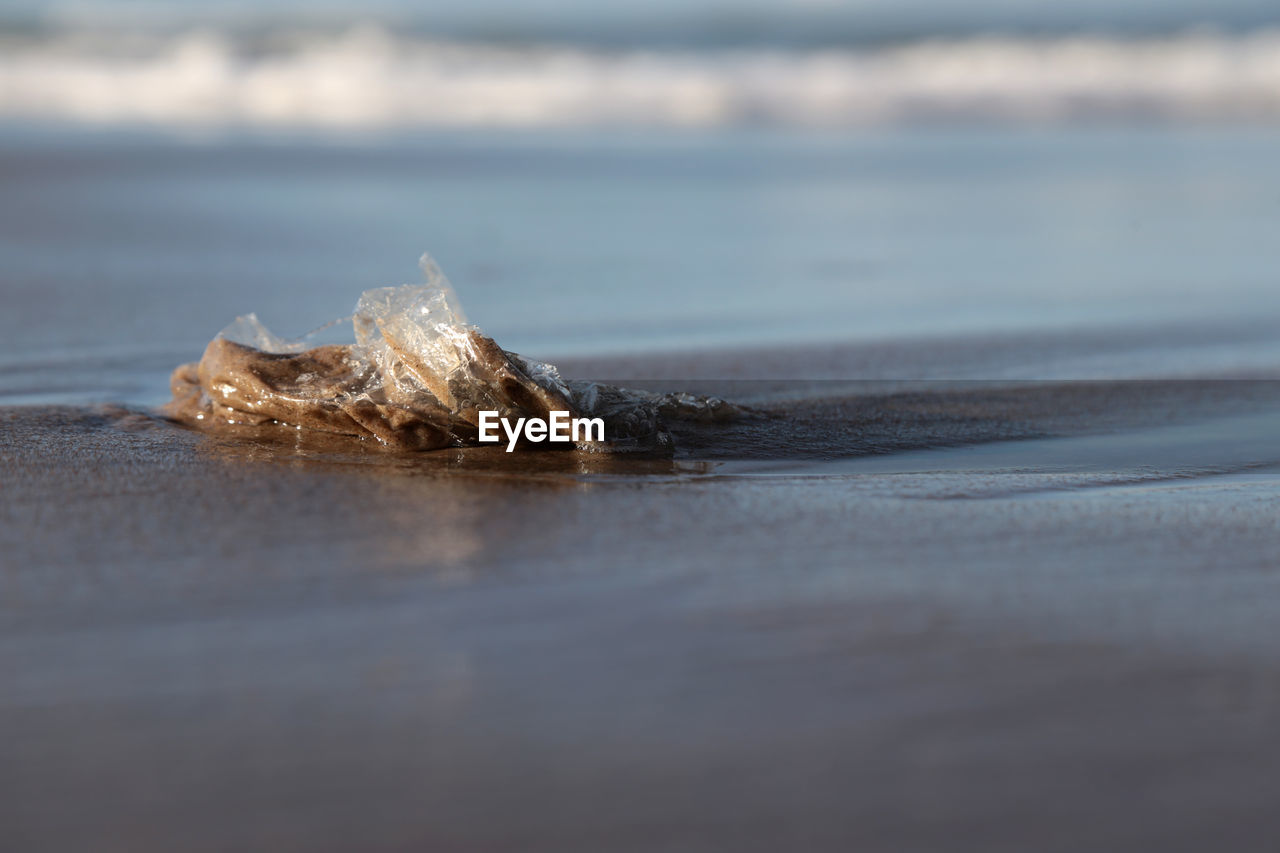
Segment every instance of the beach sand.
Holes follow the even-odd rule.
[[[0,409],[0,680],[0,827],[9,850],[910,850],[1247,849],[1265,846],[1277,831],[1279,599],[1280,382],[1254,381],[789,383],[784,358],[772,381],[699,383],[756,409],[729,427],[683,427],[674,459],[466,450],[402,454],[280,431],[240,436],[203,434],[121,406]],[[614,378],[620,365],[581,363],[574,373]]]

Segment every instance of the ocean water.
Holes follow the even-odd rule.
[[[276,332],[293,336],[349,313],[362,289],[417,281],[417,256],[429,250],[449,274],[471,319],[509,348],[542,358],[1089,332],[1123,340],[1156,333],[1162,343],[1137,372],[1275,362],[1272,330],[1279,315],[1280,129],[1267,126],[902,127],[832,131],[731,127],[708,130],[490,129],[332,133],[116,128],[11,123],[0,130],[0,299],[0,398],[7,402],[161,401],[172,365],[198,356],[207,340],[238,315],[253,311]]]

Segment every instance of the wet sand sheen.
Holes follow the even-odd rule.
[[[1279,829],[1271,804],[1280,748],[1269,734],[1280,691],[1274,562],[1280,455],[1258,438],[1280,407],[1275,382],[1187,382],[881,386],[813,385],[809,396],[726,382],[758,411],[736,424],[680,429],[675,458],[630,459],[571,452],[508,453],[482,448],[406,454],[278,432],[214,437],[121,409],[6,409],[0,414],[3,487],[0,729],[0,824],[21,849],[518,849],[522,850],[811,849],[1061,850],[1130,844],[1176,850],[1255,840]],[[1088,455],[1136,436],[1178,435],[1167,456]],[[1089,441],[1066,465],[1050,451]]]

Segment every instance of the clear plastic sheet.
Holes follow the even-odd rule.
[[[348,435],[402,449],[420,450],[479,444],[479,412],[495,410],[500,418],[549,418],[552,411],[567,411],[570,417],[600,417],[605,423],[604,441],[577,441],[573,446],[588,451],[669,451],[672,442],[664,422],[669,419],[712,421],[730,418],[736,409],[722,400],[678,393],[659,394],[588,382],[564,380],[555,366],[509,353],[467,321],[448,279],[428,255],[419,261],[426,278],[425,284],[373,289],[362,294],[351,319],[355,343],[320,344],[342,320],[295,341],[273,335],[253,314],[238,318],[211,341],[200,361],[175,369],[171,382],[173,398],[166,411],[175,419],[205,427],[278,426]]]

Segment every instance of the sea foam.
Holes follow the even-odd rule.
[[[564,45],[497,46],[396,35],[380,27],[363,26],[336,33],[277,33],[267,40],[209,30],[124,37],[72,32],[0,37],[0,117],[88,122],[182,125],[372,128],[428,126],[564,127],[621,125],[711,127],[753,124],[802,127],[861,126],[937,120],[1032,123],[1124,118],[1193,122],[1280,119],[1280,29],[1233,35],[1205,32],[1144,39],[1085,37],[1042,39],[992,37],[923,41],[892,46],[834,49],[772,49],[606,50]]]

